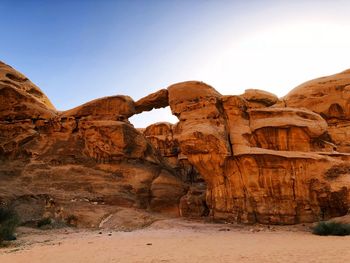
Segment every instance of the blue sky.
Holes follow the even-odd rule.
[[[192,0],[172,1],[168,0],[120,1],[105,0],[95,1],[84,0],[58,1],[13,1],[0,0],[0,23],[1,27],[0,58],[26,75],[44,91],[59,110],[65,110],[99,97],[118,94],[128,95],[136,100],[148,94],[177,82],[196,79],[209,83],[223,94],[239,94],[248,88],[260,88],[282,96],[295,86],[311,78],[334,73],[350,67],[350,20],[349,16],[350,4],[345,1],[258,1]],[[142,127],[160,120],[173,122],[177,119],[169,114],[169,109],[134,116],[130,120],[138,127]]]

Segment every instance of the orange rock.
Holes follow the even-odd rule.
[[[346,213],[349,206],[349,181],[343,181],[340,187],[334,187],[332,182],[325,178],[325,173],[335,164],[349,165],[349,154],[334,152],[336,146],[327,134],[328,124],[320,115],[304,109],[284,108],[266,108],[267,104],[258,107],[242,96],[221,96],[209,86],[201,83],[185,82],[169,87],[170,107],[180,120],[174,135],[178,142],[181,150],[204,178],[207,183],[207,203],[212,217],[228,221],[251,223],[256,222],[274,224],[290,224],[315,221]],[[186,99],[184,92],[191,99]]]
[[[97,99],[89,102],[70,110],[62,112],[61,115],[62,118],[73,116],[76,118],[81,118],[83,117],[91,119],[104,119],[124,121],[130,117],[135,114],[135,109],[133,100],[128,96],[120,96],[113,96]]]
[[[249,102],[255,104],[256,106],[256,104],[264,106],[271,106],[275,104],[279,101],[277,96],[269,92],[263,91],[264,90],[252,89],[247,89],[242,95],[243,98]]]
[[[0,61],[0,86],[2,87],[7,86],[19,91],[23,91],[27,95],[32,98],[44,104],[47,108],[51,110],[55,110],[56,109],[44,93],[26,77],[22,74],[11,67]]]
[[[143,98],[137,101],[135,104],[136,113],[140,113],[144,111],[149,111],[153,109],[156,109],[165,107],[169,105],[168,98],[168,92],[166,89],[162,89]]]
[[[0,72],[0,181],[0,203],[10,203],[19,213],[23,221],[39,220],[44,216],[49,216],[58,220],[70,222],[68,218],[73,218],[78,226],[95,227],[107,216],[122,207],[145,209],[179,216],[178,202],[185,193],[186,186],[147,139],[128,122],[128,118],[136,112],[133,100],[127,96],[114,96],[98,99],[64,112],[57,113],[44,94],[24,76],[1,63]]]
[[[179,202],[179,208],[182,216],[191,217],[199,217],[205,214],[208,209],[205,202],[205,197],[206,185],[203,179],[195,168],[188,160],[187,156],[182,154],[177,141],[174,137],[174,130],[176,130],[176,124],[175,126],[169,123],[161,122],[148,126],[143,132],[143,133],[147,139],[159,152],[168,165],[173,169],[179,178],[190,186],[186,195],[183,196]]]
[[[328,122],[328,133],[330,136],[332,141],[336,144],[339,151],[344,152],[350,152],[350,145],[349,141],[350,135],[349,129],[350,115],[350,69],[337,74],[312,80],[304,83],[294,89],[286,95],[283,99],[288,107],[301,107],[306,108],[321,115]]]
[[[337,119],[350,119],[350,108],[349,104],[350,92],[350,70],[345,71],[331,76],[323,77],[306,82],[295,88],[284,97],[283,99],[288,107],[305,108],[309,109],[321,115],[327,120],[334,118]]]
[[[13,120],[30,119],[51,118],[56,115],[56,110],[49,100],[42,91],[27,78],[16,70],[0,61],[0,120]]]
[[[181,197],[185,194],[185,190],[182,182],[180,179],[175,177],[165,170],[162,170],[158,177],[152,182],[151,191],[152,195],[152,199],[150,203],[150,206],[152,210],[165,213],[174,215],[178,215],[179,211],[178,203],[179,203]],[[175,195],[177,198],[174,200]]]
[[[43,93],[23,75],[2,63],[0,71],[0,201],[10,203],[18,210],[24,221],[48,215],[67,222],[73,218],[77,226],[94,226],[104,224],[108,218],[119,218],[116,214],[120,208],[137,209],[191,217],[209,216],[214,219],[232,222],[279,224],[291,224],[316,221],[345,215],[350,207],[350,118],[349,97],[347,91],[350,81],[350,71],[304,83],[280,100],[272,94],[258,90],[247,90],[242,96],[223,96],[212,87],[202,82],[192,81],[178,83],[140,99],[136,103],[128,96],[114,96],[97,99],[70,110],[58,113]],[[169,105],[179,120],[178,124],[156,123],[144,129],[135,129],[127,119],[134,114]]]
[[[147,127],[143,132],[144,135],[156,149],[158,149],[163,157],[171,157],[176,156],[176,159],[179,152],[178,145],[176,141],[174,140],[173,135],[173,126],[171,123],[161,122],[159,123],[153,124]]]

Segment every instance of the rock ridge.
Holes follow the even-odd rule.
[[[350,75],[349,71],[309,81],[299,86],[281,99],[269,92],[253,89],[247,90],[241,95],[222,95],[212,87],[203,82],[193,81],[181,82],[160,90],[136,101],[126,95],[116,95],[97,99],[63,112],[57,111],[43,92],[23,75],[4,63],[0,63],[0,178],[3,182],[0,186],[0,203],[9,204],[17,209],[25,222],[48,216],[64,221],[74,215],[78,218],[78,225],[95,227],[121,208],[138,209],[175,216],[198,217],[204,216],[228,222],[278,224],[292,224],[324,220],[346,214],[350,207],[350,128]],[[177,124],[163,123],[152,124],[144,129],[136,129],[128,120],[132,115],[168,106],[179,120]],[[33,207],[32,211],[28,215],[28,207]]]

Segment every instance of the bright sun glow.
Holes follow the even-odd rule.
[[[350,34],[350,25],[338,24],[330,22],[316,22],[310,23],[304,22],[300,22],[273,26],[267,29],[244,36],[238,40],[234,36],[226,49],[213,59],[214,63],[207,65],[204,71],[199,74],[205,76],[206,81],[211,84],[224,94],[239,94],[248,88],[256,88],[266,90],[281,96],[286,95],[291,89],[305,81],[324,75],[333,74],[346,69],[350,67]]]

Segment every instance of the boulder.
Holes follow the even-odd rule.
[[[244,99],[251,103],[260,105],[268,107],[269,106],[271,106],[277,103],[279,100],[277,96],[269,92],[257,89],[247,89],[242,96]]]

